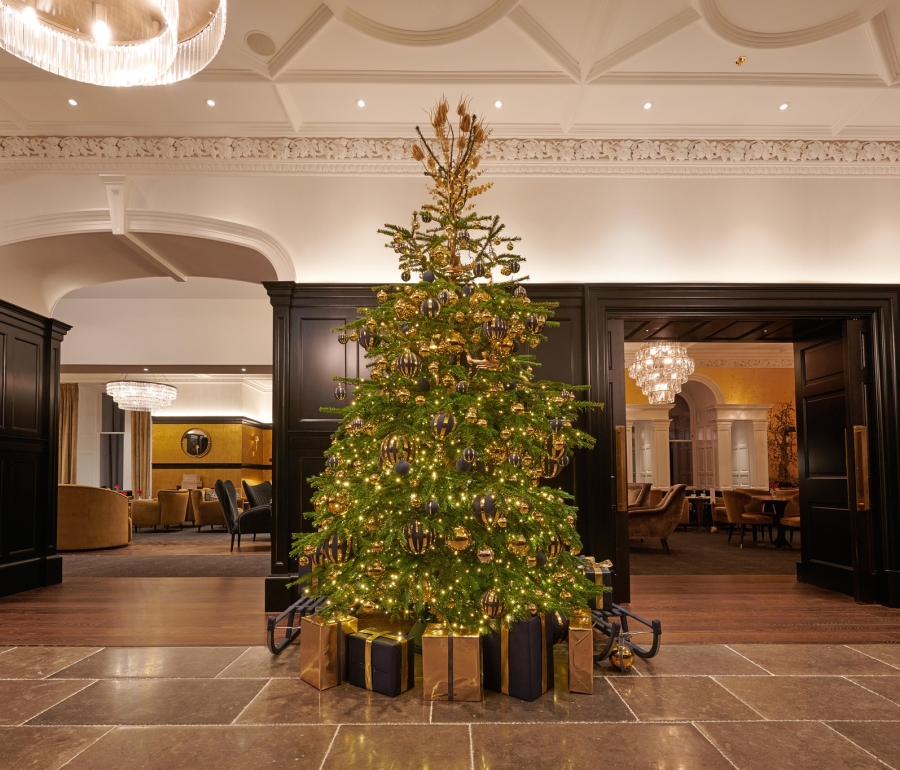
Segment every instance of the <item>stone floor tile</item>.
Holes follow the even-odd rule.
[[[645,660],[637,657],[634,666],[641,674],[652,676],[665,675],[713,676],[718,675],[767,675],[763,669],[734,652],[724,645],[716,644],[676,644],[662,646],[656,657]]]
[[[896,668],[898,674],[900,674],[900,644],[860,644],[858,645],[852,645],[852,648],[864,654],[874,658]]]
[[[272,679],[243,713],[238,721],[242,724],[329,724],[352,723],[425,723],[429,722],[430,704],[423,701],[421,685],[393,698],[346,684],[320,691],[300,679]]]
[[[68,681],[0,680],[0,725],[16,725],[24,722],[72,695],[91,683],[84,681]]]
[[[615,688],[640,721],[747,720],[756,720],[762,718],[714,681],[706,677],[642,677],[627,680],[621,679],[610,680],[610,684]]]
[[[900,768],[900,722],[831,722],[829,725],[854,743],[873,754],[892,768]]]
[[[0,746],[2,746],[3,766],[20,770],[56,770],[106,733],[110,729],[105,727],[41,727],[22,726],[0,728]]]
[[[594,678],[594,694],[570,693],[559,686],[552,692],[543,695],[534,701],[527,702],[500,693],[485,691],[483,702],[439,701],[433,704],[432,721],[436,723],[447,722],[612,722],[635,721],[633,715],[604,678]]]
[[[336,728],[330,727],[239,727],[183,726],[179,727],[120,727],[110,732],[66,766],[65,770],[163,770],[259,770],[277,768],[318,769],[326,753]]]
[[[300,642],[295,642],[277,655],[271,654],[266,646],[256,646],[248,648],[232,663],[225,668],[218,676],[222,678],[299,678],[300,673],[299,656]]]
[[[171,725],[230,724],[259,692],[265,684],[265,680],[169,679],[100,680],[72,697],[40,715],[32,724],[83,725]]]
[[[101,647],[54,647],[20,646],[0,655],[0,679],[43,679],[97,652]]]
[[[696,726],[741,770],[771,770],[771,768],[786,767],[796,770],[884,770],[884,766],[871,756],[852,744],[820,722],[757,722],[753,723],[700,723]]]
[[[882,676],[873,676],[871,677],[850,677],[851,680],[863,687],[873,691],[895,703],[900,704],[900,677]]]
[[[478,770],[522,770],[526,768],[586,768],[601,767],[605,770],[632,770],[648,768],[688,768],[692,770],[735,770],[732,766],[695,727],[685,724],[604,724],[579,727],[576,734],[572,727],[560,724],[534,725],[486,725],[472,725],[474,757],[474,767]],[[464,768],[462,763],[453,767]]]
[[[341,726],[321,770],[347,770],[351,768],[389,768],[393,770],[462,770],[470,767],[470,747],[469,728],[464,725],[455,726],[435,725],[427,728],[427,733],[421,726],[405,725]]]
[[[808,644],[735,644],[729,646],[773,674],[780,675],[816,675],[890,674],[900,673],[887,665],[842,645]]]
[[[145,678],[213,678],[237,659],[247,649],[243,647],[118,647],[104,649],[55,673],[53,678],[100,679]]]
[[[801,719],[826,720],[853,719],[858,720],[900,720],[900,706],[895,705],[843,678],[806,676],[796,677],[779,676],[775,677],[723,677],[719,682],[727,689],[768,719],[781,720]]]

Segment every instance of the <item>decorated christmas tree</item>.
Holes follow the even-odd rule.
[[[431,201],[413,212],[409,226],[386,225],[381,231],[399,257],[402,284],[375,287],[377,306],[359,309],[363,317],[337,330],[341,344],[358,344],[366,350],[370,379],[337,379],[336,398],[350,404],[324,410],[342,415],[341,423],[326,454],[327,471],[313,479],[316,533],[295,535],[294,552],[302,565],[314,565],[304,590],[328,598],[321,612],[326,618],[381,609],[394,617],[444,620],[452,626],[485,631],[490,618],[509,623],[536,613],[573,613],[601,590],[585,580],[571,495],[546,484],[569,464],[573,448],[591,447],[593,438],[574,427],[579,410],[598,405],[576,399],[574,386],[538,379],[532,350],[540,344],[556,303],[531,301],[519,275],[523,258],[516,253],[518,238],[508,236],[498,217],[477,215],[471,200],[491,186],[478,183],[481,154],[489,132],[463,101],[452,119],[446,99],[440,101],[430,116],[435,139],[427,141],[420,130],[411,151],[429,176]]]

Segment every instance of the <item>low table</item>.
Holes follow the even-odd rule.
[[[786,538],[784,528],[780,525],[780,521],[784,514],[787,505],[790,501],[789,498],[777,498],[770,495],[751,495],[754,500],[762,501],[765,505],[772,505],[772,510],[778,529],[778,534],[772,545],[777,548],[790,548],[792,547]]]

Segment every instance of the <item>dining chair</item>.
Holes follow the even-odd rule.
[[[747,525],[751,526],[754,543],[757,541],[757,527],[768,527],[770,543],[772,540],[772,517],[754,512],[746,512],[746,506],[754,501],[751,495],[747,492],[734,490],[723,490],[723,496],[729,528],[728,542],[730,543],[735,528],[740,526],[740,547],[743,548],[745,530]]]

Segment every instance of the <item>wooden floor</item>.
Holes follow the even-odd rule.
[[[171,646],[230,645],[256,645],[265,643],[263,581],[257,578],[72,578],[59,585],[0,599],[0,645]],[[644,617],[662,619],[664,643],[816,642],[827,643],[900,642],[900,610],[871,605],[858,605],[845,596],[799,584],[791,576],[633,576],[631,609]]]

